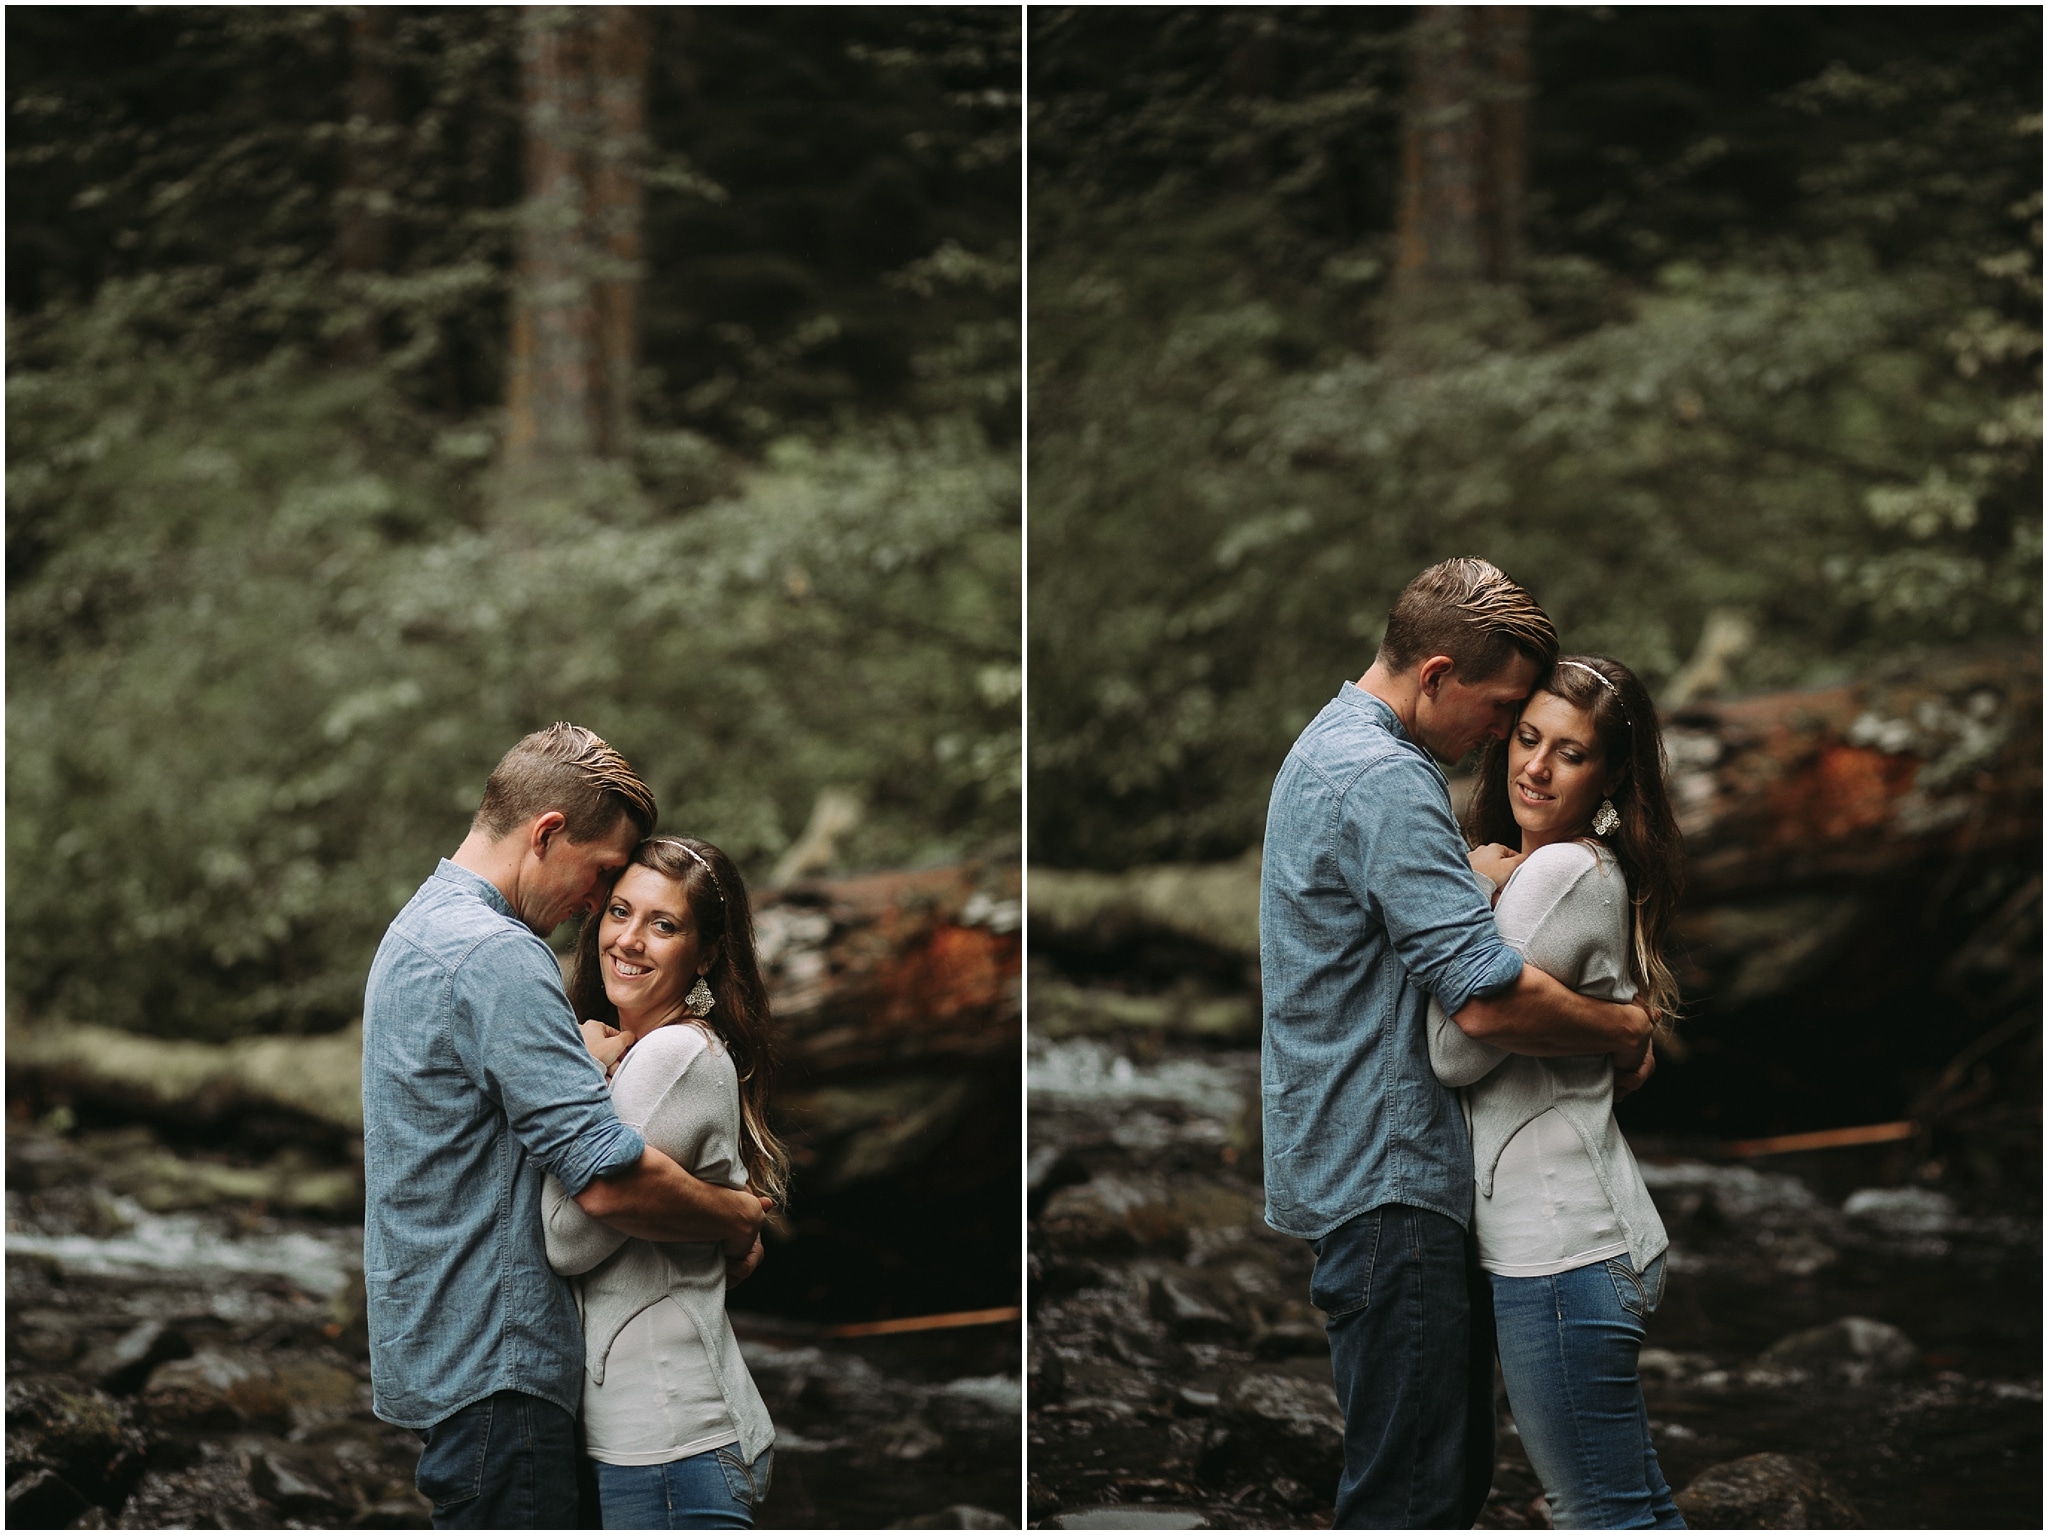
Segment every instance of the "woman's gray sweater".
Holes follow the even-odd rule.
[[[1537,1116],[1553,1108],[1577,1132],[1627,1241],[1632,1264],[1639,1273],[1669,1245],[1665,1228],[1622,1137],[1613,1112],[1613,1069],[1609,1056],[1545,1058],[1524,1057],[1472,1040],[1432,1001],[1428,1017],[1432,1067],[1445,1085],[1465,1088],[1471,1119],[1476,1183],[1481,1194],[1491,1198],[1495,1170],[1508,1143]],[[1631,975],[1631,903],[1619,866],[1606,848],[1576,840],[1541,847],[1517,866],[1502,889],[1494,912],[1504,940],[1537,967],[1580,993],[1616,1002],[1632,1001],[1637,989]]]
[[[645,1308],[671,1296],[691,1320],[710,1360],[745,1457],[750,1463],[774,1442],[773,1421],[746,1368],[725,1309],[725,1255],[719,1243],[657,1243],[631,1238],[584,1214],[557,1179],[546,1179],[543,1202],[548,1260],[558,1273],[578,1276],[586,1342],[586,1370],[601,1386],[609,1352],[621,1329]],[[700,1180],[743,1188],[747,1179],[740,1155],[739,1091],[736,1071],[724,1046],[704,1027],[682,1022],[655,1029],[633,1046],[614,1074],[613,1099],[620,1118]]]

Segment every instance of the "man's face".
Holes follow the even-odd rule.
[[[570,916],[591,910],[613,876],[625,867],[640,837],[631,820],[622,817],[611,835],[588,843],[571,842],[563,831],[555,830],[538,851],[529,849],[521,880],[520,920],[544,938]]]
[[[1424,685],[1416,705],[1416,733],[1420,743],[1443,763],[1454,763],[1490,739],[1506,739],[1521,707],[1533,688],[1538,671],[1537,662],[1517,652],[1510,663],[1493,677],[1472,684],[1461,681],[1449,663],[1432,678],[1437,657],[1423,666]]]

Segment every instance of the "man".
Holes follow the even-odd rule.
[[[620,755],[590,731],[563,723],[525,737],[496,766],[467,837],[392,922],[371,966],[364,1007],[365,1274],[375,1413],[422,1436],[417,1485],[433,1502],[436,1528],[574,1528],[577,1522],[575,1415],[580,1404],[585,1345],[573,1294],[546,1263],[541,1212],[543,1174],[555,1174],[586,1212],[637,1238],[723,1243],[736,1279],[757,1263],[764,1200],[695,1179],[615,1117],[603,1073],[585,1047],[545,936],[567,917],[589,910],[656,819],[655,799]]]
[[[1374,665],[1326,706],[1297,739],[1273,787],[1264,847],[1260,917],[1263,1008],[1262,1075],[1268,1224],[1313,1243],[1312,1302],[1327,1314],[1336,1389],[1346,1419],[1345,1460],[1336,1507],[1337,1528],[1470,1528],[1489,1490],[1493,1437],[1491,1300],[1469,1234],[1474,1177],[1468,1134],[1455,1094],[1439,1085],[1429,1063],[1425,1023],[1431,994],[1469,1035],[1526,1055],[1614,1054],[1624,1089],[1648,1077],[1650,1020],[1643,1008],[1585,999],[1531,966],[1503,943],[1467,858],[1440,767],[1511,729],[1519,707],[1558,652],[1554,627],[1526,592],[1485,561],[1457,558],[1424,570],[1399,596]]]

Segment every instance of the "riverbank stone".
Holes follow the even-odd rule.
[[[1114,1254],[1159,1249],[1185,1252],[1192,1232],[1247,1226],[1258,1218],[1258,1211],[1241,1187],[1198,1177],[1167,1178],[1152,1172],[1098,1174],[1085,1183],[1059,1189],[1047,1201],[1037,1223],[1048,1244],[1058,1251]]]
[[[1200,1338],[1222,1338],[1234,1336],[1239,1330],[1236,1320],[1194,1282],[1180,1275],[1167,1274],[1154,1277],[1149,1285],[1148,1304],[1151,1315],[1182,1336]]]
[[[1710,1467],[1674,1497],[1675,1504],[1691,1529],[1858,1529],[1863,1523],[1852,1505],[1831,1485],[1818,1464],[1807,1458],[1765,1452]]]
[[[282,1421],[289,1413],[290,1401],[277,1379],[267,1370],[251,1362],[207,1348],[190,1357],[166,1362],[152,1372],[142,1393],[144,1413],[153,1425],[166,1431],[195,1432]]]
[[[183,1332],[158,1320],[147,1320],[136,1325],[107,1347],[88,1356],[81,1371],[104,1390],[117,1395],[131,1395],[140,1389],[158,1365],[192,1355],[193,1347]]]
[[[1214,1486],[1252,1478],[1276,1486],[1282,1478],[1333,1495],[1342,1470],[1344,1419],[1330,1383],[1273,1371],[1257,1371],[1237,1377],[1223,1392],[1201,1455],[1199,1475]]]
[[[1768,1365],[1832,1374],[1855,1386],[1876,1379],[1902,1379],[1922,1372],[1924,1365],[1920,1349],[1900,1328],[1867,1317],[1849,1316],[1784,1337],[1766,1349],[1761,1357]]]
[[[32,1508],[65,1500],[68,1487],[80,1502],[62,1522],[66,1524],[91,1505],[118,1506],[141,1472],[150,1443],[125,1404],[99,1390],[45,1379],[9,1379],[6,1392],[6,1453],[10,1526],[27,1527],[35,1521],[13,1514],[17,1497],[30,1500]],[[27,1481],[34,1473],[46,1471],[52,1475]]]

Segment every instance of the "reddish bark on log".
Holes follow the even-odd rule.
[[[1686,708],[1665,721],[1674,799],[1687,841],[1690,905],[1749,890],[1842,876],[1864,876],[2036,842],[2040,833],[2040,668],[2037,654],[2024,652],[1944,659],[1899,676],[1827,690],[1780,693]]]
[[[783,1059],[801,1076],[811,1078],[879,1066],[1013,1055],[1020,1040],[1021,937],[1018,921],[1018,870],[960,866],[801,884],[762,895],[755,914],[763,964],[782,1038]]]

